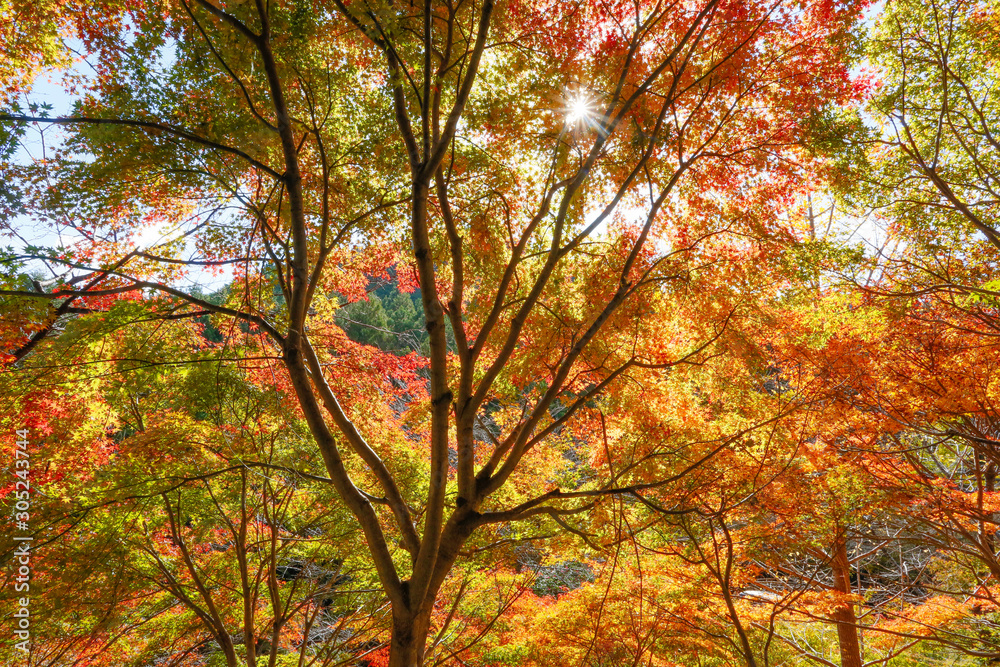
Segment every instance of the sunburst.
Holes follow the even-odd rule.
[[[569,99],[566,110],[566,119],[568,123],[573,125],[589,121],[594,115],[596,111],[593,100],[581,93],[578,93]]]

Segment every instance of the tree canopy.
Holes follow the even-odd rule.
[[[35,2],[0,2],[0,175],[0,342],[5,458],[0,613],[12,630],[0,638],[4,663],[51,667],[575,665],[981,665],[1000,661],[998,315],[1000,242],[998,4],[973,0],[836,0],[428,0]]]

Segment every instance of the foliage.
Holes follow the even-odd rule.
[[[996,3],[967,0],[889,1],[868,21],[864,1],[572,2],[505,0],[211,2],[0,3],[4,85],[0,113],[0,217],[10,245],[0,256],[3,431],[9,452],[20,429],[30,440],[30,526],[3,531],[0,562],[14,564],[17,537],[33,537],[30,655],[9,634],[0,639],[3,663],[58,666],[608,665],[968,664],[997,659],[1000,495],[997,348]],[[66,116],[33,99],[31,86],[51,72],[75,102]],[[28,473],[11,458],[0,493],[4,516],[16,517]],[[841,229],[865,216],[883,226],[888,241],[869,253]],[[0,603],[8,621],[19,599],[13,567],[5,567]]]

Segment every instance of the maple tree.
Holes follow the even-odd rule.
[[[976,317],[968,317],[964,330],[957,327],[954,310],[943,306],[932,319],[926,301],[900,313],[893,299],[888,313],[876,314],[875,325],[866,335],[838,344],[833,356],[849,355],[851,364],[821,362],[825,372],[839,379],[843,394],[837,401],[845,406],[850,425],[842,438],[850,457],[863,461],[862,478],[883,497],[882,519],[853,527],[856,538],[869,544],[873,555],[887,548],[896,551],[891,586],[894,608],[879,610],[886,629],[898,637],[933,640],[974,655],[993,656],[996,649],[991,637],[995,621],[994,581],[996,576],[994,441],[991,436],[994,364],[991,358],[991,337],[976,330]]]
[[[926,222],[930,214],[937,233],[961,229],[977,232],[994,247],[1000,244],[991,197],[997,180],[998,143],[994,134],[998,115],[995,66],[997,50],[996,8],[988,3],[942,2],[922,3],[895,2],[889,5],[870,48],[882,66],[882,89],[871,105],[885,123],[884,135],[877,138],[874,175],[881,186],[871,191],[894,212],[893,219],[916,235],[929,232]],[[967,232],[959,237],[967,246],[972,240]]]
[[[871,482],[897,496],[890,542],[905,544],[908,557],[900,556],[899,597],[913,603],[899,607],[889,628],[899,636],[926,637],[973,655],[993,656],[995,557],[995,464],[993,348],[997,323],[995,282],[996,245],[994,197],[996,145],[992,132],[997,111],[995,81],[996,7],[990,3],[934,2],[927,5],[897,1],[886,6],[869,46],[882,81],[868,108],[880,125],[872,133],[861,187],[852,188],[851,199],[876,213],[887,226],[887,241],[866,268],[876,270],[865,280],[852,281],[866,293],[862,300],[872,311],[867,333],[843,346],[857,368],[833,372],[833,377],[848,377],[849,394],[842,399],[855,407],[856,429],[851,439],[869,452]]]
[[[565,502],[638,491],[635,473],[613,475],[578,491],[534,493],[524,484],[549,466],[544,453],[566,447],[560,429],[614,382],[696,360],[721,334],[727,308],[719,292],[702,331],[671,335],[648,316],[672,304],[665,297],[699,254],[754,252],[753,244],[713,240],[723,225],[766,233],[767,211],[709,211],[668,226],[681,205],[746,178],[742,194],[761,208],[791,187],[799,160],[773,158],[795,147],[807,110],[849,93],[842,49],[826,38],[848,28],[858,9],[822,4],[802,8],[712,1],[696,6],[519,6],[428,4],[412,12],[337,5],[307,12],[293,6],[185,4],[166,14],[152,8],[93,7],[80,30],[100,58],[97,76],[71,116],[51,119],[6,115],[7,121],[54,122],[74,128],[62,161],[39,167],[38,182],[56,177],[65,186],[37,193],[39,204],[80,233],[83,242],[53,262],[87,272],[60,276],[58,289],[7,293],[64,303],[152,290],[167,298],[175,317],[211,312],[242,320],[279,353],[288,382],[341,500],[358,521],[393,614],[390,664],[418,664],[422,657],[437,594],[473,531],[483,526],[542,515],[576,514],[588,506]],[[382,438],[360,427],[343,406],[322,318],[332,290],[348,292],[338,269],[400,239],[395,230],[408,234],[429,338],[429,391],[418,432],[427,444],[429,480],[425,498],[415,502],[379,453]],[[178,266],[236,265],[236,295],[219,307],[171,285]],[[124,239],[153,224],[174,224],[194,243],[197,259],[184,258],[180,241],[134,250]],[[381,516],[347,469],[346,450],[364,462],[391,516]],[[489,446],[476,442],[475,428],[489,402],[500,432]],[[240,236],[220,235],[212,222],[236,202],[241,206],[224,221],[245,230]],[[514,149],[520,164],[497,167],[482,158]],[[522,95],[532,102],[499,120],[495,110]],[[578,111],[573,123],[558,113],[568,88]],[[488,84],[502,70],[523,72],[500,90]],[[397,563],[387,531],[395,533],[410,562]],[[842,86],[811,86],[816,75],[840,77]],[[754,188],[750,179],[766,165],[775,173]],[[394,223],[398,205],[408,208],[408,225]],[[449,449],[455,450],[454,486],[449,490]],[[601,224],[609,225],[605,241],[590,242]],[[155,63],[161,49],[171,49],[172,63]],[[405,150],[380,150],[394,136]],[[772,111],[769,123],[754,111],[762,105]],[[14,357],[47,330],[44,324]],[[449,352],[446,319],[456,342]],[[507,228],[485,224],[496,215]]]
[[[253,379],[270,371],[265,361],[241,354],[244,366],[215,367],[217,351],[191,323],[136,322],[136,304],[117,304],[108,312],[76,319],[17,376],[20,413],[28,416],[46,472],[31,479],[41,497],[33,516],[45,558],[36,562],[36,580],[46,581],[32,601],[37,664],[108,664],[166,659],[177,665],[203,656],[213,643],[229,664],[256,664],[257,655],[270,665],[291,646],[311,660],[330,661],[348,649],[364,656],[379,646],[384,604],[367,593],[374,577],[367,562],[345,547],[352,542],[351,526],[332,499],[328,478],[311,473],[313,449],[302,449],[302,432],[289,429],[278,394]],[[66,359],[80,359],[96,341],[105,354],[56,383],[47,381]]]
[[[850,77],[864,2],[720,0],[689,2],[293,2],[10,3],[2,50],[12,55],[4,100],[4,230],[46,229],[44,241],[23,241],[3,254],[1,343],[10,375],[8,420],[30,418],[52,475],[35,481],[54,493],[44,506],[48,587],[43,665],[219,659],[227,665],[362,662],[410,667],[474,659],[480,662],[676,664],[694,656],[755,666],[794,657],[832,663],[798,643],[793,628],[804,619],[834,628],[842,665],[886,664],[918,643],[946,637],[918,629],[930,605],[917,595],[871,606],[860,588],[862,564],[889,549],[871,534],[886,516],[947,558],[974,556],[973,577],[996,562],[991,510],[997,463],[990,458],[992,301],[992,261],[964,261],[939,301],[920,302],[891,336],[873,299],[925,292],[941,230],[954,234],[948,257],[965,259],[991,241],[991,122],[975,62],[914,56],[909,24],[925,20],[915,3],[889,3],[870,51],[886,65],[881,89]],[[891,215],[912,256],[881,263],[820,240],[808,193],[844,176],[835,152],[854,151],[835,115],[867,97],[897,123],[898,134],[879,136],[851,195]],[[972,384],[947,364],[916,364],[907,354],[924,339],[919,307],[952,323],[948,353],[982,371],[980,404],[945,405],[926,393],[931,382],[949,397]],[[939,434],[958,428],[972,448],[954,461],[958,486],[976,481],[975,505],[920,475],[933,448],[912,457],[883,443]],[[952,2],[934,5],[969,34],[953,44],[963,54],[995,28],[990,7]],[[72,111],[55,114],[23,95],[42,69],[66,65],[61,85],[76,96]],[[85,581],[108,616],[67,635],[59,609]],[[877,271],[863,298],[831,286],[822,265],[829,258]],[[989,583],[942,592],[943,624],[961,625],[960,593],[994,606]],[[945,66],[944,104],[926,71],[912,84],[910,62]],[[25,161],[14,150],[39,131],[45,155]],[[544,567],[561,568],[571,584],[538,582]],[[54,571],[75,558],[90,564],[58,579]],[[341,568],[363,587],[347,600]],[[965,641],[946,640],[974,655],[993,655]],[[513,625],[533,627],[533,646]],[[929,169],[926,152],[946,145]],[[547,548],[562,560],[543,566]]]

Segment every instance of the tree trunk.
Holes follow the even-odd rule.
[[[995,533],[995,527],[996,515],[992,513],[986,514],[980,508],[981,518],[981,527],[982,541],[985,549],[993,558],[996,554]],[[996,463],[990,462],[985,466],[984,478],[984,491],[988,493],[992,493],[996,491],[997,468]]]
[[[856,618],[853,604],[847,603],[837,608],[832,615],[833,619],[837,624],[838,636],[842,667],[862,667],[861,651]],[[834,545],[834,557],[832,563],[834,575],[834,589],[839,593],[847,595],[853,593],[850,578],[850,563],[847,555],[845,538],[839,537]]]
[[[427,636],[430,621],[429,612],[417,618],[410,616],[398,616],[394,614],[390,644],[389,667],[422,667]]]
[[[231,636],[226,633],[224,627],[222,633],[217,634],[217,641],[225,657],[227,667],[239,667],[239,662]]]
[[[724,600],[732,622],[740,641],[740,645],[747,667],[758,667],[758,665],[746,631],[739,617],[730,591],[727,583],[722,589]]]
[[[725,537],[726,558],[724,568],[713,571],[719,584],[731,621],[740,641],[740,645],[747,667],[758,667],[758,665],[745,628],[738,614],[732,594],[732,573],[735,563],[735,556],[732,536],[729,529],[724,520],[720,518],[719,523]],[[709,521],[709,527],[714,531],[713,522]]]
[[[428,582],[422,602],[410,600],[410,581],[403,582],[404,603],[393,608],[393,627],[390,645],[389,667],[422,667],[431,629],[431,617],[434,610],[434,605],[447,574],[452,568],[462,546],[478,525],[475,518],[479,516],[472,508],[467,507],[457,511],[449,520],[442,534],[439,551],[432,571],[422,577]]]

